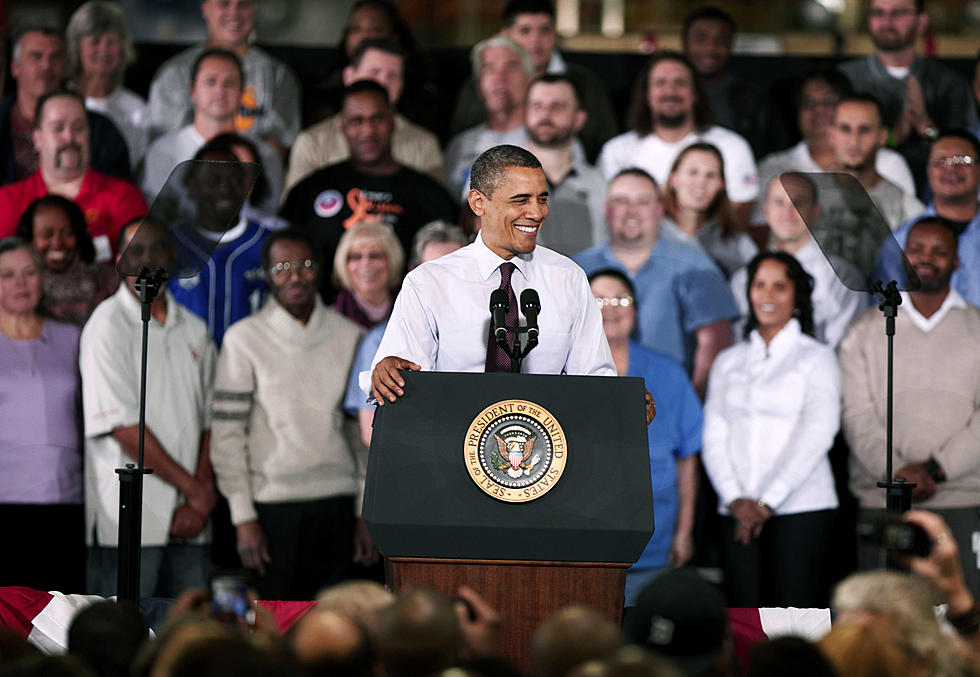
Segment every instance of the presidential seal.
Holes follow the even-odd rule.
[[[506,400],[491,405],[478,414],[468,428],[464,445],[464,462],[470,477],[481,490],[499,500],[516,503],[529,501],[539,498],[553,488],[563,473],[567,458],[566,436],[554,416],[537,404],[522,400]]]

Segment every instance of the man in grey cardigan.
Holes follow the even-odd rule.
[[[259,573],[259,591],[264,599],[312,599],[321,588],[347,578],[355,552],[373,548],[366,530],[356,517],[355,499],[361,491],[357,465],[342,429],[345,387],[361,334],[360,327],[323,305],[317,293],[319,266],[312,241],[304,231],[289,229],[270,234],[263,246],[262,262],[272,294],[260,311],[232,325],[225,335],[215,381],[212,439],[212,459],[220,492],[227,498],[243,565]]]
[[[950,285],[950,278],[958,263],[956,226],[941,217],[931,216],[918,220],[909,231],[905,253],[923,284],[917,292],[903,292],[896,322],[894,388],[894,476],[917,484],[912,497],[913,506],[934,511],[945,519],[958,546],[967,584],[976,596],[980,591],[980,410],[980,354],[975,345],[980,331],[980,310],[968,303]],[[871,517],[884,512],[885,492],[875,484],[885,479],[885,340],[881,313],[874,308],[854,320],[840,347],[839,359],[842,372],[843,418],[844,430],[851,448],[850,485],[860,504],[862,517]],[[884,566],[882,549],[862,542],[859,546],[859,568],[870,569]]]

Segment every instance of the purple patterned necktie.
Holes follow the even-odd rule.
[[[488,342],[487,354],[485,366],[485,372],[509,372],[511,367],[511,359],[503,349],[496,342],[494,332],[493,322],[491,320]],[[511,262],[504,262],[499,266],[501,274],[501,284],[498,288],[507,292],[509,306],[506,315],[506,322],[509,327],[516,327],[518,323],[518,311],[516,298],[511,283],[511,277],[516,265]],[[507,341],[509,347],[513,348],[515,335],[508,333]]]

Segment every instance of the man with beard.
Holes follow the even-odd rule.
[[[612,139],[604,145],[597,164],[608,181],[624,169],[636,167],[646,170],[662,187],[666,183],[671,166],[682,149],[698,141],[710,143],[718,148],[723,158],[726,191],[735,209],[737,223],[746,224],[759,187],[756,167],[751,149],[745,139],[736,133],[713,124],[709,102],[701,87],[700,79],[690,62],[682,54],[665,50],[656,52],[649,60],[642,77],[638,79],[631,106],[630,119],[631,130]]]
[[[228,329],[218,362],[215,384],[212,456],[219,490],[228,500],[237,535],[237,547],[244,566],[259,573],[259,591],[264,599],[312,599],[321,588],[342,581],[351,567],[356,535],[368,538],[366,528],[355,529],[355,497],[359,492],[357,468],[342,429],[345,386],[361,333],[360,327],[325,306],[317,295],[317,278],[321,271],[311,236],[300,230],[288,229],[268,235],[260,256],[272,294],[262,309]]]
[[[360,80],[345,88],[342,98],[341,124],[350,152],[349,160],[317,170],[295,185],[290,191],[280,215],[292,223],[306,228],[313,236],[318,256],[324,264],[319,286],[325,302],[332,302],[336,292],[330,281],[336,247],[343,233],[361,220],[379,220],[389,225],[406,251],[410,251],[414,235],[424,224],[440,219],[455,222],[457,208],[444,188],[429,176],[402,165],[392,155],[393,114],[386,89],[372,80]]]
[[[876,160],[879,149],[885,142],[888,133],[882,122],[880,103],[873,97],[866,94],[855,94],[843,98],[835,105],[829,133],[830,144],[834,152],[835,161],[831,167],[832,171],[845,172],[854,176],[868,193],[892,230],[896,229],[911,218],[921,213],[925,207],[915,197],[904,192],[896,185],[879,174],[876,169]]]
[[[871,0],[868,12],[868,27],[876,51],[869,56],[845,62],[839,68],[848,78],[856,91],[872,94],[882,104],[884,124],[890,129],[890,143],[906,157],[916,178],[919,195],[923,194],[926,182],[925,166],[928,154],[928,145],[944,129],[976,126],[980,122],[968,83],[957,74],[934,61],[918,56],[915,51],[917,39],[926,33],[929,19],[924,7],[925,0]]]
[[[797,112],[797,123],[803,138],[796,144],[784,150],[767,155],[759,164],[760,185],[764,187],[783,172],[819,172],[832,171],[835,161],[835,154],[830,142],[830,131],[834,109],[841,98],[852,93],[847,79],[837,70],[820,69],[804,74],[797,85],[794,98]],[[878,148],[875,157],[875,171],[910,195],[915,193],[915,182],[905,160],[896,150],[888,148]],[[752,217],[752,224],[765,224],[765,215],[757,208]]]
[[[962,264],[957,255],[957,226],[941,217],[929,216],[916,221],[908,231],[905,254],[923,284],[917,291],[903,293],[896,320],[894,387],[894,476],[916,484],[911,498],[915,507],[936,511],[947,523],[959,549],[966,582],[975,596],[980,592],[980,570],[978,566],[980,522],[980,456],[975,452],[980,444],[980,408],[977,404],[980,387],[980,353],[975,346],[980,327],[980,312],[949,285],[952,274]],[[886,495],[876,482],[886,480],[885,437],[886,395],[880,311],[872,308],[854,322],[842,342],[839,355],[842,373],[843,427],[853,454],[850,466],[851,488],[859,501],[863,519],[883,515]],[[874,569],[884,567],[884,550],[863,542],[859,546],[859,568]]]
[[[552,222],[557,225],[539,235],[538,242],[560,253],[570,256],[601,241],[605,235],[603,212],[606,184],[599,171],[587,163],[575,143],[577,134],[583,127],[587,114],[581,107],[578,86],[566,75],[543,74],[535,78],[528,87],[525,110],[526,147],[541,163],[549,185],[549,205]]]
[[[532,61],[527,52],[509,37],[495,36],[476,44],[471,51],[472,70],[477,76],[479,95],[488,111],[485,121],[458,134],[451,139],[446,151],[446,165],[450,192],[465,199],[468,192],[470,168],[477,157],[485,151],[497,145],[522,145],[524,138],[524,108],[527,85],[534,72]]]
[[[708,5],[697,8],[685,18],[681,36],[685,54],[704,81],[704,88],[717,124],[741,134],[751,146],[756,158],[785,147],[785,135],[782,124],[768,95],[754,83],[736,76],[728,69],[737,25],[732,16],[720,8]]]
[[[828,137],[835,156],[829,170],[849,174],[857,179],[883,217],[889,229],[894,230],[909,219],[922,213],[923,205],[913,196],[906,193],[878,173],[875,166],[875,157],[887,133],[881,123],[880,108],[876,100],[869,95],[860,94],[843,97],[834,108]],[[840,257],[851,262],[867,278],[871,276],[880,249],[886,235],[884,228],[869,228],[860,208],[855,209],[855,205],[868,204],[861,196],[855,202],[850,193],[860,189],[852,183],[841,182],[838,190],[823,190],[818,198],[823,218],[809,224],[823,251],[829,255]]]
[[[522,47],[528,54],[533,67],[532,75],[554,74],[567,76],[575,83],[580,95],[580,108],[588,114],[579,135],[588,162],[594,163],[603,143],[617,133],[619,124],[604,84],[589,68],[566,61],[558,47],[559,40],[555,24],[555,8],[551,0],[508,0],[503,8],[500,34],[509,38]],[[476,70],[460,87],[451,124],[451,132],[462,131],[487,119],[486,107],[478,94]]]
[[[76,94],[66,91],[55,91],[42,95],[38,100],[34,121],[33,141],[38,154],[38,169],[26,179],[0,187],[0,237],[13,236],[20,216],[32,201],[49,193],[61,195],[74,201],[84,212],[89,232],[92,237],[98,261],[110,261],[120,233],[126,223],[145,214],[148,206],[136,186],[91,168],[89,122],[82,99]]]
[[[959,235],[958,254],[961,263],[952,276],[952,287],[971,304],[980,306],[980,203],[977,198],[980,187],[980,142],[967,130],[952,130],[943,133],[931,146],[927,170],[930,187],[933,193],[933,201],[919,217],[939,216],[952,223]],[[879,256],[874,279],[901,279],[901,271],[891,269],[884,257]],[[904,246],[909,231],[913,224],[909,222],[898,229],[894,235],[899,244]]]

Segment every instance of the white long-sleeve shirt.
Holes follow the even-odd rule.
[[[386,356],[398,356],[419,364],[424,371],[484,372],[490,323],[489,301],[490,293],[500,285],[499,265],[505,261],[489,249],[478,235],[475,243],[420,266],[407,275],[396,301],[384,336],[371,365],[371,369]],[[617,376],[603,329],[601,316],[583,271],[569,259],[539,245],[531,254],[516,256],[511,260],[516,266],[511,282],[517,300],[525,288],[535,288],[540,298],[541,309],[538,319],[540,333],[539,344],[524,361],[524,373]],[[360,373],[360,387],[370,394],[370,370]]]
[[[719,513],[728,514],[727,506],[737,498],[760,499],[780,515],[835,508],[838,504],[830,463],[827,455],[839,427],[840,413],[840,390],[838,366],[833,350],[801,332],[798,321],[792,318],[767,346],[756,329],[748,339],[718,354],[710,372],[703,430],[702,459],[710,479],[719,496]]]

